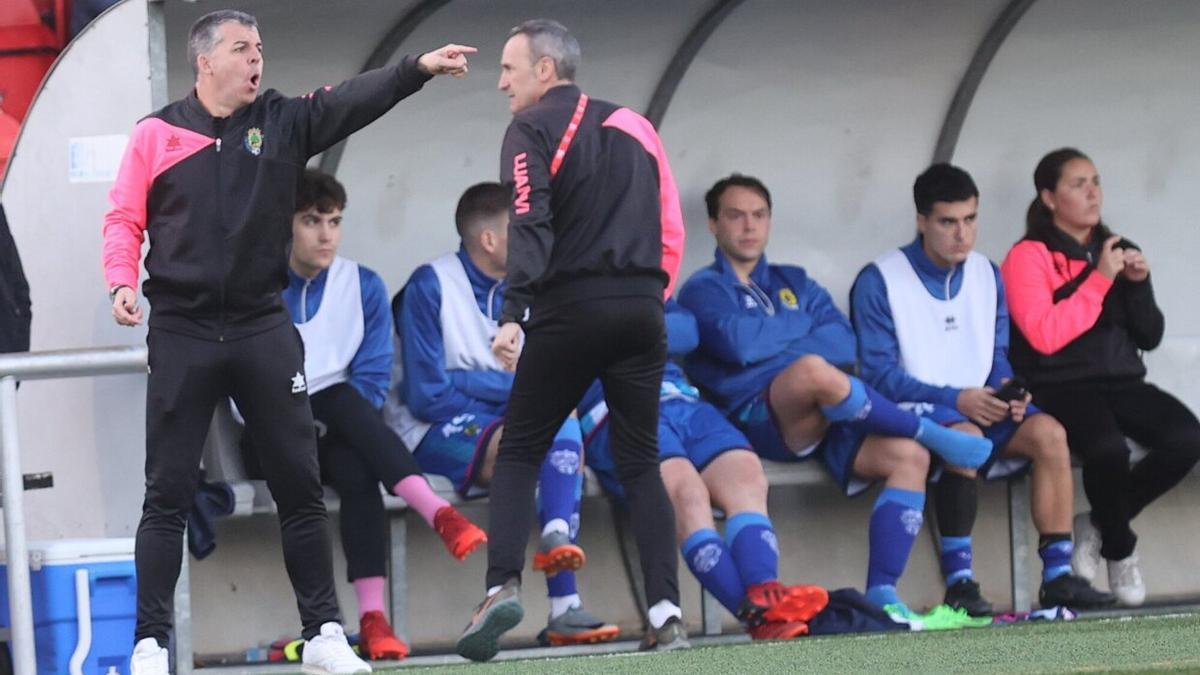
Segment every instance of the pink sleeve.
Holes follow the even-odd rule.
[[[670,297],[675,287],[682,261],[685,239],[685,227],[677,187],[662,143],[652,124],[642,116],[627,108],[619,108],[603,122],[603,126],[617,128],[638,140],[648,154],[655,158],[658,169],[660,193],[660,221],[663,250],[662,255],[662,267],[668,276],[664,299]]]
[[[1006,292],[1011,318],[1031,346],[1040,353],[1048,355],[1057,352],[1093,327],[1101,314],[1104,299],[1113,282],[1098,272],[1092,272],[1073,294],[1060,302],[1055,303],[1053,297],[1054,290],[1070,279],[1056,273],[1050,251],[1040,242],[1024,241],[1017,244],[1009,253],[1001,267],[1001,273]]]
[[[659,143],[660,153],[657,158],[659,163],[662,240],[663,244],[662,265],[669,278],[665,293],[665,298],[670,298],[677,282],[684,252],[685,236],[685,227],[677,187],[665,153]]]
[[[147,199],[151,186],[159,176],[174,166],[214,144],[215,139],[181,127],[173,126],[158,118],[151,117],[142,120],[134,128],[122,159],[116,180],[109,194],[111,208],[105,215],[103,227],[103,251],[102,256],[105,278],[109,289],[118,285],[125,285],[136,289],[142,245],[147,227]]]
[[[151,179],[151,170],[145,155],[145,126],[141,123],[134,129],[123,156],[116,180],[109,194],[111,208],[104,217],[102,258],[105,278],[109,289],[119,285],[124,285],[136,289],[138,277],[140,256],[146,225],[146,202]]]

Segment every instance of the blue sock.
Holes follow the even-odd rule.
[[[779,555],[777,538],[769,517],[765,514],[753,512],[739,512],[728,519],[725,530],[725,540],[729,549],[732,553],[734,562],[743,585],[747,588],[764,582],[777,580]]]
[[[1039,548],[1038,553],[1042,560],[1043,566],[1042,582],[1045,583],[1071,572],[1071,559],[1073,552],[1073,543],[1068,535],[1061,535],[1062,538],[1046,543]]]
[[[993,448],[992,440],[986,438],[964,433],[941,425],[929,418],[920,417],[920,431],[915,437],[918,442],[950,463],[965,468],[977,468],[985,463],[990,456]]]
[[[708,528],[703,528],[692,533],[683,543],[681,550],[687,565],[704,589],[711,593],[730,613],[736,614],[745,596],[745,591],[732,555],[715,530]]]
[[[551,598],[570,596],[577,593],[576,576],[573,571],[562,571],[555,575],[546,578],[548,594]],[[576,497],[573,511],[568,522],[570,539],[572,543],[577,543],[580,519],[579,514],[581,502],[581,494]]]
[[[822,407],[822,413],[832,422],[848,422],[862,426],[868,433],[889,436],[912,438],[917,435],[919,428],[919,417],[910,411],[905,411],[854,376],[848,376],[850,383],[850,392],[845,399],[834,405]]]
[[[573,571],[562,571],[555,575],[546,578],[547,589],[549,597],[563,597],[575,594],[577,593],[576,576]]]
[[[543,526],[551,520],[561,519],[570,524],[582,486],[581,458],[582,436],[578,420],[569,417],[556,435],[552,444],[540,469],[538,489],[538,505],[540,521]]]
[[[879,496],[874,506],[869,525],[869,556],[867,586],[867,597],[881,597],[887,594],[887,589],[878,587],[889,587],[891,596],[895,597],[895,587],[906,566],[912,547],[923,523],[924,493],[887,486]]]
[[[951,537],[947,536],[941,538],[940,560],[942,573],[947,586],[951,586],[962,578],[973,578],[972,562],[973,556],[971,536],[965,536]]]
[[[865,594],[866,600],[878,607],[882,608],[888,605],[903,604],[897,593],[895,586],[889,585],[878,585],[873,587],[868,588]]]

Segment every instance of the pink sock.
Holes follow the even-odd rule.
[[[450,505],[447,501],[434,493],[423,475],[410,475],[397,483],[393,489],[393,493],[405,500],[409,506],[417,511],[430,527],[433,527],[435,513],[443,507]]]
[[[360,616],[373,611],[385,612],[384,605],[384,591],[385,581],[384,577],[369,577],[353,580],[353,584],[357,598]]]

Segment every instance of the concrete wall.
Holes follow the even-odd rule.
[[[907,242],[914,232],[910,185],[928,162],[946,109],[976,45],[1006,2],[931,0],[886,3],[747,0],[712,36],[683,80],[661,129],[683,197],[689,232],[685,274],[708,262],[712,252],[700,197],[714,180],[734,170],[759,175],[776,196],[771,260],[803,264],[828,287],[842,307],[857,269],[885,248]],[[1075,143],[1095,158],[1109,191],[1105,219],[1146,248],[1168,324],[1167,341],[1148,358],[1154,379],[1200,410],[1200,318],[1191,302],[1187,252],[1198,244],[1187,187],[1200,175],[1197,132],[1189,117],[1199,101],[1188,67],[1197,62],[1200,7],[1186,0],[1130,4],[1116,0],[1043,0],[1034,5],[999,52],[966,119],[955,160],[976,175],[982,194],[980,250],[998,260],[1019,235],[1035,161],[1049,149]],[[451,213],[462,188],[497,176],[497,151],[508,117],[504,97],[494,90],[499,50],[508,27],[529,16],[552,15],[576,30],[585,51],[579,81],[589,93],[644,109],[667,60],[708,4],[689,1],[577,3],[458,0],[437,11],[398,51],[422,51],[455,39],[482,48],[466,81],[438,80],[349,142],[338,173],[350,191],[343,252],[378,270],[393,293],[423,260],[455,246]],[[71,47],[32,112],[2,195],[34,290],[34,349],[136,343],[143,333],[118,330],[109,319],[98,266],[99,227],[107,185],[66,183],[61,162],[65,137],[126,132],[150,107],[145,60],[146,10],[141,0],[129,0]],[[65,384],[29,383],[20,390],[26,470],[54,470],[58,488],[28,495],[32,534],[42,537],[130,534],[139,512],[143,380],[127,377]],[[255,0],[237,4],[259,15],[266,48],[266,85],[296,95],[355,74],[389,27],[415,3],[386,0]],[[193,567],[198,650],[221,652],[295,631],[294,611],[268,518],[222,525],[217,555]],[[813,490],[776,489],[770,498],[783,546],[785,579],[839,586],[862,584],[869,495],[847,503],[829,486]],[[481,560],[451,567],[435,539],[414,520],[410,540],[412,637],[421,645],[447,641],[460,627],[479,590]],[[1200,554],[1194,480],[1139,518],[1147,580],[1153,598],[1200,591],[1187,563]],[[589,605],[626,627],[636,626],[603,503],[588,503],[584,537],[594,562],[581,581]],[[1004,606],[1008,572],[1003,485],[984,489],[976,558],[985,593]],[[165,9],[170,98],[184,95],[192,82],[182,45],[190,21],[224,3],[167,1]],[[900,590],[916,606],[940,600],[935,558],[924,533]],[[521,637],[536,634],[544,608],[534,598]],[[695,608],[694,584],[684,571],[685,601]]]

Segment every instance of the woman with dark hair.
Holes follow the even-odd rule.
[[[1133,606],[1143,603],[1146,592],[1135,551],[1137,537],[1129,524],[1145,507],[1178,483],[1200,458],[1200,422],[1184,404],[1148,382],[1140,352],[1158,347],[1164,332],[1164,316],[1155,301],[1147,262],[1137,245],[1113,233],[1099,218],[1103,196],[1096,168],[1086,155],[1070,147],[1046,154],[1033,173],[1037,193],[1028,210],[1026,235],[1011,249],[1001,267],[1013,325],[1010,353],[1013,368],[1027,380],[1038,406],[1058,419],[1066,429],[1070,448],[1083,463],[1083,482],[1093,511],[1075,516],[1076,546],[1072,564],[1077,574],[1091,581],[1103,556],[1107,561],[1110,588],[1122,604]],[[1128,437],[1147,449],[1147,456],[1131,468]]]

